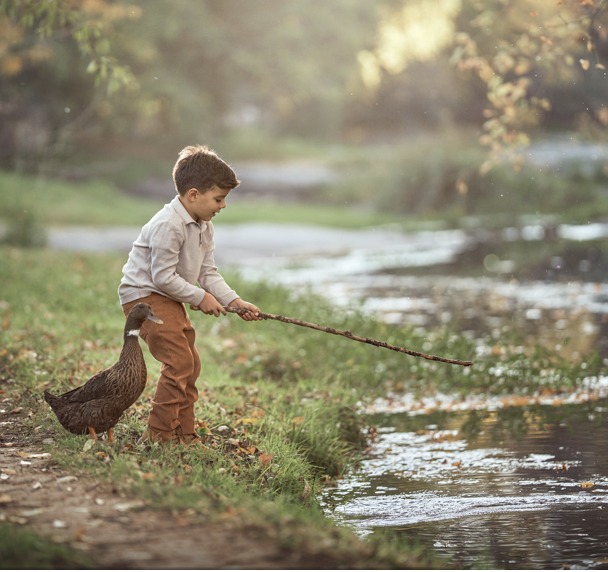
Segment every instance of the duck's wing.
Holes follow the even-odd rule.
[[[100,371],[93,376],[83,385],[60,396],[67,401],[72,402],[77,402],[81,403],[93,400],[106,398],[112,391],[113,382],[117,372],[112,367],[105,370]]]

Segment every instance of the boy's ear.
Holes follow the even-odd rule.
[[[198,195],[201,194],[196,188],[192,188],[187,191],[185,196],[191,201],[195,201]]]

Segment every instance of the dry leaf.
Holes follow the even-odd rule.
[[[35,490],[41,488],[42,488],[42,484],[38,481],[31,487]]]
[[[602,64],[598,63],[594,66],[598,69],[599,69],[603,70],[606,69],[604,65]]]
[[[16,414],[20,413],[23,409],[23,407],[16,407],[16,408],[10,411],[9,410],[9,414]]]
[[[13,475],[18,474],[16,473],[18,472],[13,469],[8,468],[5,468],[1,469],[1,472],[9,475]]]
[[[92,448],[96,441],[92,439],[88,439],[85,443],[82,450],[85,452]]]
[[[235,447],[239,447],[239,441],[233,438],[229,438],[227,441],[227,442]]]
[[[266,452],[262,452],[259,458],[261,463],[264,467],[268,465],[273,457],[274,457],[274,454],[266,454]]]
[[[8,503],[12,502],[12,498],[7,494],[0,494],[0,503]]]
[[[260,420],[252,417],[250,418],[244,418],[238,419],[235,423],[235,425],[242,424],[255,424],[259,423]]]
[[[453,461],[452,466],[456,466],[459,467],[462,463],[461,459],[460,461],[454,462]]]
[[[530,17],[534,17],[538,16],[538,11],[534,10],[536,11],[531,12],[529,15]]]
[[[59,484],[68,482],[72,481],[77,480],[77,477],[75,476],[65,476],[57,479],[56,482],[57,483]]]
[[[310,495],[311,489],[311,488],[306,479],[303,479],[304,483],[304,490],[302,494],[300,496],[300,500],[305,500]]]
[[[155,480],[155,476],[153,473],[149,472],[142,474],[142,478],[145,480]]]
[[[594,486],[594,483],[590,482],[584,482],[579,485],[583,488],[590,488]]]
[[[583,59],[578,60],[580,61],[581,66],[584,70],[588,70],[590,65],[589,60]]]

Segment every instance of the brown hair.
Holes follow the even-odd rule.
[[[224,189],[232,189],[240,184],[233,170],[212,150],[205,146],[197,145],[186,147],[180,151],[178,158],[173,170],[173,179],[177,192],[183,196],[189,189],[194,188],[203,193],[215,186]]]

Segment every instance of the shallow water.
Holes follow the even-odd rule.
[[[351,525],[363,536],[377,529],[390,529],[421,542],[436,556],[449,558],[452,565],[509,568],[607,568],[608,561],[608,426],[600,420],[608,405],[606,400],[567,408],[545,407],[532,412],[516,408],[501,414],[491,413],[472,420],[469,413],[412,417],[406,413],[382,416],[377,419],[383,426],[372,454],[357,473],[341,481],[336,488],[325,493],[324,508],[340,522]],[[587,489],[582,483],[594,483]]]

